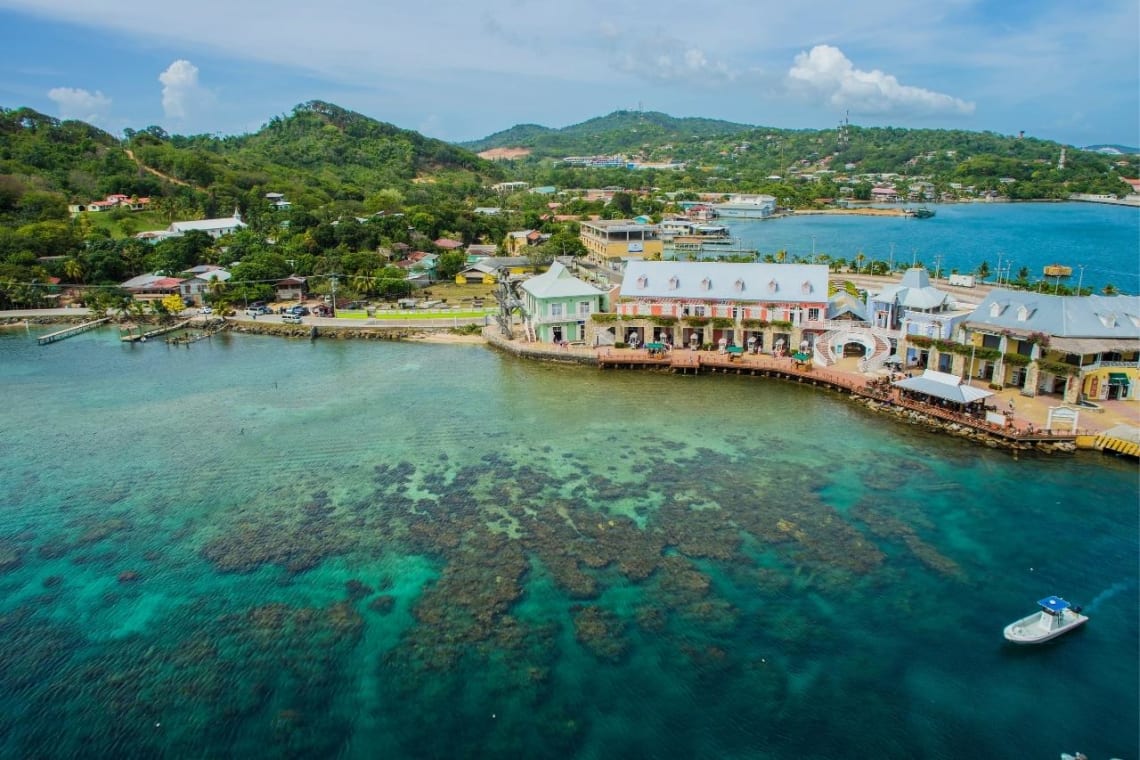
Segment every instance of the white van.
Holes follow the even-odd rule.
[[[286,313],[282,315],[282,322],[292,324],[300,324],[304,321],[302,315],[293,313]]]

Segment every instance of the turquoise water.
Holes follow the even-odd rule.
[[[0,379],[5,390],[0,480],[5,484],[0,542],[0,754],[12,757],[798,757],[1052,757],[1078,748],[1094,759],[1138,756],[1138,483],[1136,464],[1093,455],[1015,459],[880,417],[836,395],[763,379],[609,372],[520,361],[478,346],[300,341],[229,335],[183,347],[119,345],[108,330],[40,348],[23,330],[0,333]],[[1043,647],[1021,650],[1004,645],[1000,629],[1052,592],[1084,604],[1092,619],[1084,629]]]
[[[1063,203],[935,204],[936,217],[922,220],[894,217],[838,216],[819,215],[788,217],[765,221],[725,220],[742,244],[768,254],[782,248],[792,255],[810,257],[815,244],[815,252],[853,261],[861,251],[868,259],[911,263],[919,260],[933,269],[941,256],[941,272],[973,273],[984,260],[990,265],[991,281],[995,280],[1000,256],[1002,269],[1012,260],[1011,274],[1015,279],[1021,267],[1027,267],[1033,281],[1043,278],[1043,266],[1058,262],[1073,267],[1073,274],[1064,284],[1100,289],[1110,282],[1123,293],[1140,294],[1140,209],[1120,206],[1077,202]],[[1085,266],[1082,281],[1079,265]]]

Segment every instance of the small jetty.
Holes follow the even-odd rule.
[[[137,335],[133,334],[122,335],[120,339],[124,342],[138,342],[143,341],[185,328],[193,322],[192,318],[181,322]]]
[[[38,345],[45,345],[59,341],[77,335],[95,328],[107,322],[110,318],[103,318],[90,321],[48,334],[37,338]]]

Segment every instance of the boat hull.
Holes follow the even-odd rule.
[[[1003,633],[1006,640],[1018,645],[1029,645],[1042,643],[1052,640],[1081,626],[1087,621],[1088,617],[1067,609],[1058,621],[1050,620],[1051,616],[1044,612],[1038,612],[1028,616],[1006,626]]]

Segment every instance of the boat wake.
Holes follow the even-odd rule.
[[[1084,608],[1086,613],[1094,612],[1100,604],[1121,592],[1129,588],[1130,582],[1122,581],[1113,584],[1108,588],[1101,592]]]

